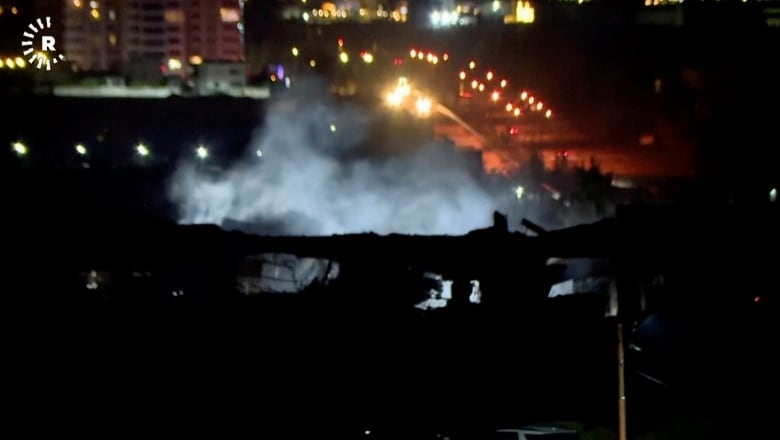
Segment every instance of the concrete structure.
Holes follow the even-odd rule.
[[[202,63],[197,69],[195,86],[197,94],[202,95],[227,94],[233,95],[241,93],[246,85],[246,66],[244,63],[226,62],[216,62],[214,63]]]
[[[188,63],[199,64],[204,61],[240,61],[244,60],[243,39],[243,0],[64,0],[65,34],[65,51],[78,69],[90,71],[121,70],[131,74],[140,65],[151,65],[160,70],[160,74],[186,76]]]
[[[120,24],[118,20],[118,8],[120,4],[120,0],[104,0],[100,2],[84,0],[70,0],[64,2],[64,10],[62,15],[64,19],[64,46],[65,54],[75,70],[94,71],[105,71],[118,68],[121,61],[121,49],[119,41]]]

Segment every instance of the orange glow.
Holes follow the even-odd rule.
[[[491,93],[491,100],[495,102],[499,100],[500,99],[500,95],[499,92],[495,91]]]
[[[514,106],[510,103],[507,103],[505,109],[506,107],[506,111],[508,112],[512,111],[513,107]]]
[[[466,75],[465,71],[461,71],[459,74],[460,81],[461,80],[465,80],[466,76]]]

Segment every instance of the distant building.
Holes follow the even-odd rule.
[[[126,72],[158,69],[161,74],[187,76],[187,64],[199,64],[205,61],[244,61],[243,38],[243,10],[244,0],[106,0],[98,1],[76,0],[64,0],[65,18],[65,52],[76,68],[88,71],[102,71],[120,69]]]
[[[197,70],[195,84],[197,94],[202,95],[208,95],[223,94],[230,95],[241,94],[246,84],[246,64],[239,62],[211,62],[198,65]]]
[[[62,13],[64,20],[63,26],[64,32],[64,52],[74,69],[85,71],[107,71],[119,68],[121,60],[121,48],[119,44],[120,23],[118,19],[118,9],[120,5],[120,0],[104,0],[100,2],[83,0],[68,0],[60,3],[64,9]]]

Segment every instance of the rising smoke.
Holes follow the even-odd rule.
[[[431,141],[414,148],[401,148],[402,154],[380,157],[361,154],[373,140],[370,117],[357,106],[334,101],[322,93],[322,84],[309,84],[271,103],[264,124],[256,133],[244,159],[217,177],[211,176],[192,163],[180,165],[173,178],[169,194],[180,211],[180,222],[190,224],[246,225],[255,232],[277,235],[324,235],[348,233],[463,234],[475,229],[490,226],[499,200],[474,171],[465,156],[449,145]]]

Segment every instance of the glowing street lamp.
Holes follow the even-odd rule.
[[[529,104],[533,105],[535,101],[535,98],[532,96],[531,95],[528,99]]]
[[[520,110],[519,108],[515,108],[513,112],[513,114],[516,118],[517,117],[520,115]]]
[[[299,49],[296,47],[292,47],[291,52],[294,57],[297,57],[299,54]]]
[[[374,56],[370,53],[368,52],[366,52],[362,54],[362,59],[364,63],[369,64],[373,63],[374,59]]]
[[[461,71],[459,74],[459,79],[461,80],[465,80],[466,76],[466,75],[465,71]]]
[[[209,157],[209,152],[207,148],[205,146],[201,145],[196,148],[196,154],[199,159],[204,160]]]
[[[135,148],[137,155],[141,157],[145,157],[149,156],[150,152],[150,151],[147,146],[142,143],[139,143]]]
[[[481,92],[483,92],[485,88],[485,85],[483,84],[479,84],[478,89]]]
[[[489,82],[490,81],[493,79],[494,75],[492,71],[488,71],[486,74],[486,78]]]
[[[528,93],[525,91],[524,90],[521,94],[521,98],[524,102],[528,97]]]
[[[552,117],[552,111],[549,109],[548,109],[545,114],[545,117],[549,119],[550,118]]]
[[[409,53],[411,58],[416,58],[417,56],[417,51],[415,49],[411,49]]]
[[[542,102],[538,102],[536,106],[536,109],[539,111],[541,111],[543,108],[544,107]]]
[[[507,112],[511,112],[513,109],[513,105],[511,103],[507,103],[505,107]]]
[[[477,89],[479,85],[478,81],[476,80],[472,80],[471,85],[472,89]]]
[[[476,62],[472,60],[472,61],[469,62],[469,68],[470,70],[474,70],[476,67]]]
[[[506,79],[502,79],[500,82],[500,86],[501,88],[505,88],[507,85],[507,81]]]
[[[87,148],[82,144],[80,143],[74,146],[75,150],[78,155],[83,156],[87,155]]]
[[[347,53],[345,52],[341,52],[339,56],[341,63],[346,64],[349,62],[349,57]]]
[[[495,91],[491,93],[491,99],[493,102],[497,102],[500,98],[500,96],[499,92]]]
[[[19,156],[24,156],[28,153],[28,149],[26,145],[23,143],[19,141],[12,143],[12,148],[15,153]]]

